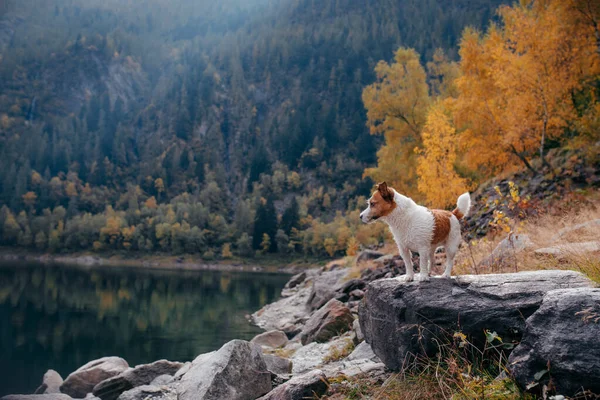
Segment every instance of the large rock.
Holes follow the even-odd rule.
[[[295,400],[319,398],[326,393],[329,385],[326,376],[322,371],[317,369],[302,375],[296,376],[276,388],[275,389],[259,399],[260,400]]]
[[[476,344],[484,344],[484,330],[495,331],[505,342],[520,340],[525,328],[525,320],[539,308],[543,297],[548,291],[563,288],[589,288],[595,285],[580,273],[572,271],[535,271],[509,274],[459,276],[453,279],[432,278],[429,282],[405,282],[401,279],[384,279],[373,282],[367,287],[366,295],[359,307],[359,321],[366,340],[371,346],[375,354],[392,370],[399,370],[406,358],[416,354],[435,354],[440,340],[456,331],[462,331]]]
[[[35,394],[45,394],[60,393],[60,387],[63,382],[63,380],[59,373],[54,370],[50,369],[44,374],[43,379],[41,386],[36,389]]]
[[[319,342],[324,342],[351,329],[354,319],[349,308],[339,301],[332,298],[327,304],[313,314],[307,322],[301,334],[301,341],[303,345],[310,343],[314,341]]]
[[[124,392],[118,398],[118,400],[178,400],[177,392],[174,388],[166,386],[161,386],[143,385]]]
[[[55,393],[51,394],[45,394],[23,395],[8,395],[1,398],[1,400],[72,400],[72,398],[65,394],[58,394]]]
[[[89,362],[68,376],[60,387],[60,391],[75,398],[84,398],[88,392],[92,392],[94,386],[103,381],[119,374],[130,367],[125,360],[119,357],[105,357],[100,359]]]
[[[266,305],[258,311],[252,314],[252,320],[258,326],[266,330],[296,331],[296,326],[299,322],[306,319],[310,311],[306,305],[312,291],[311,285],[299,285],[290,290],[287,296],[281,298],[277,301]]]
[[[256,399],[272,390],[271,374],[268,370],[259,347],[248,342],[240,340],[233,340],[215,352],[199,356],[193,361],[190,369],[182,376],[177,386],[178,400],[196,400],[200,399],[213,400],[227,399],[232,400]]]
[[[288,343],[288,339],[286,335],[283,331],[275,330],[262,333],[254,337],[251,341],[251,343],[262,346],[266,347],[275,348],[283,347]]]
[[[521,343],[514,349],[509,358],[509,369],[512,375],[523,388],[538,389],[551,378],[558,393],[568,396],[572,396],[583,389],[589,390],[595,393],[600,393],[600,289],[555,290],[546,294],[539,309],[527,319],[525,332]]]
[[[127,370],[118,375],[98,383],[93,389],[93,394],[103,400],[114,400],[122,393],[135,387],[149,384],[157,377],[161,375],[174,375],[183,365],[183,363],[167,361],[168,360],[160,360],[149,364],[139,365],[132,369]]]

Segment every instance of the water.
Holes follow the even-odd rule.
[[[217,349],[223,344],[236,338],[249,340],[261,330],[248,322],[245,316],[276,299],[289,276],[284,274],[208,271],[164,271],[110,268],[100,269],[84,269],[26,264],[7,264],[0,267],[0,396],[12,393],[34,393],[47,369],[56,369],[65,379],[68,374],[89,361],[105,356],[117,355],[126,359],[131,366],[164,358],[174,361],[189,361],[199,354]]]

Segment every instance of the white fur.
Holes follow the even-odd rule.
[[[412,252],[418,252],[420,256],[420,269],[419,280],[429,280],[431,266],[435,260],[434,255],[437,247],[444,246],[446,251],[446,267],[442,277],[450,279],[454,259],[459,247],[461,240],[460,224],[456,216],[452,215],[450,219],[450,231],[446,240],[439,243],[431,243],[434,232],[434,216],[427,208],[416,204],[413,200],[394,191],[394,200],[396,206],[390,214],[379,219],[388,224],[406,267],[406,281],[411,281],[415,278],[412,261]],[[457,207],[464,217],[468,214],[471,202],[469,193],[464,193],[457,199]],[[368,223],[375,221],[371,215],[372,211],[370,205],[360,214],[361,221]]]

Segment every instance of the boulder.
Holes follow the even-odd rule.
[[[263,357],[267,366],[268,371],[274,374],[280,375],[291,374],[292,372],[292,361],[286,358],[285,358],[270,354],[263,354]]]
[[[277,330],[274,330],[262,333],[254,337],[250,342],[260,346],[272,348],[278,348],[283,347],[288,343],[288,338],[285,332]]]
[[[8,395],[1,398],[0,400],[72,400],[72,397],[65,394],[54,393],[52,394],[44,394],[22,395]]]
[[[122,393],[135,387],[149,384],[157,377],[164,374],[171,375],[175,374],[183,365],[183,363],[167,361],[168,360],[160,360],[149,364],[139,365],[132,369],[129,369],[118,375],[98,383],[93,389],[92,393],[103,400],[114,400]]]
[[[45,394],[60,393],[60,387],[63,382],[63,380],[59,373],[51,369],[44,374],[42,384],[35,392],[35,394]]]
[[[337,291],[346,283],[343,281],[348,272],[348,269],[339,269],[332,271],[326,271],[313,279],[313,285],[311,293],[307,301],[307,304],[312,311],[320,308],[337,295]]]
[[[294,293],[288,293],[288,296],[280,298],[278,301],[266,305],[258,311],[252,314],[252,321],[258,326],[266,330],[281,330],[287,332],[286,327],[295,326],[298,321],[308,316],[309,310],[306,305],[312,291],[311,285],[305,286],[298,286],[290,290]]]
[[[377,251],[371,250],[364,250],[358,255],[357,259],[357,263],[359,263],[377,259],[384,256],[386,254]]]
[[[177,392],[174,388],[166,386],[161,386],[143,385],[124,392],[118,397],[118,400],[178,400]]]
[[[332,299],[324,306],[313,314],[306,323],[301,334],[301,343],[305,345],[314,341],[319,342],[324,342],[351,329],[354,318],[349,308],[338,300]]]
[[[60,391],[75,398],[84,398],[86,394],[92,392],[94,386],[103,381],[119,374],[128,369],[130,367],[125,360],[119,357],[105,357],[100,359],[92,361],[84,365],[68,376],[60,387]]]
[[[572,396],[583,389],[600,394],[600,320],[600,289],[587,289],[570,289],[550,291],[545,295],[540,308],[527,319],[523,340],[513,351],[509,358],[509,371],[521,387],[536,390],[550,380],[560,395]]]
[[[302,375],[296,376],[276,388],[258,400],[295,400],[319,398],[327,392],[329,385],[326,376],[322,371],[317,369]]]
[[[444,342],[447,336],[461,330],[476,345],[485,343],[484,330],[494,331],[507,342],[520,340],[525,328],[525,319],[532,315],[541,305],[543,296],[551,290],[566,288],[589,288],[595,285],[580,273],[572,271],[534,271],[508,274],[458,276],[452,279],[434,278],[426,282],[406,282],[396,278],[379,280],[371,283],[367,288],[365,297],[359,306],[359,319],[362,332],[376,355],[392,370],[399,370],[408,357],[424,353],[430,355],[437,353],[439,342]]]
[[[240,340],[234,340],[227,343],[217,351],[199,356],[193,361],[190,369],[183,375],[177,384],[178,400],[194,400],[198,399],[213,400],[219,400],[223,399],[234,400],[256,399],[272,390],[271,375],[264,360],[259,347],[248,342]]]

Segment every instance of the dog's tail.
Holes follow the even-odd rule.
[[[471,206],[471,202],[470,195],[468,192],[463,194],[458,198],[457,203],[457,208],[452,211],[452,212],[459,220],[465,217],[468,213]]]

